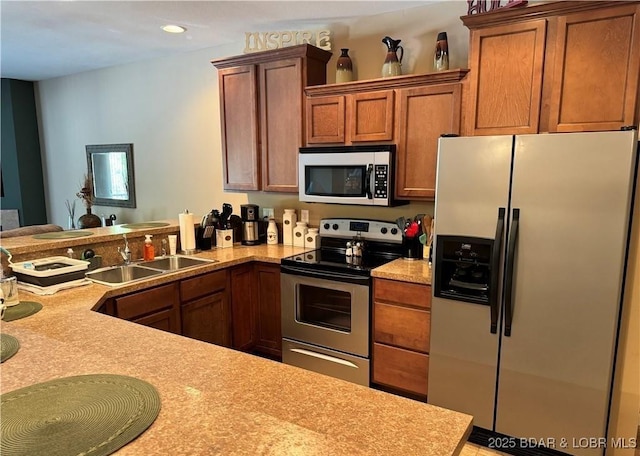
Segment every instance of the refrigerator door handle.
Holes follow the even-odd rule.
[[[500,254],[502,250],[502,243],[504,227],[506,209],[501,207],[498,212],[498,216],[494,243],[492,252],[491,271],[490,308],[491,319],[490,330],[492,334],[497,334],[497,326],[499,310],[498,290],[500,261]]]
[[[504,334],[507,338],[511,336],[511,329],[513,317],[513,301],[512,297],[513,287],[514,261],[517,238],[518,234],[520,210],[519,208],[514,208],[512,215],[512,222],[509,236],[509,240],[507,252],[507,261],[505,275],[506,284],[505,291],[505,323]]]

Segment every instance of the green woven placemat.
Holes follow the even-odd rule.
[[[160,222],[142,222],[140,223],[126,224],[122,225],[122,228],[135,229],[143,229],[161,227],[168,226],[169,224],[170,223]]]
[[[7,334],[0,334],[0,363],[5,361],[13,356],[18,350],[20,346],[18,340],[14,337]]]
[[[6,321],[11,321],[20,319],[34,314],[41,310],[43,306],[41,303],[30,301],[20,301],[20,303],[14,306],[7,307],[3,320]]]
[[[147,382],[130,377],[106,374],[96,374],[62,378],[26,387],[0,396],[0,429],[2,437],[0,447],[1,456],[28,456],[38,455],[57,456],[80,455],[101,456],[110,454],[132,441],[149,427],[157,417],[160,410],[160,398],[155,388]]]
[[[89,231],[75,230],[71,230],[67,231],[62,231],[43,233],[33,235],[33,239],[65,239],[81,237],[89,236],[93,234],[93,233]]]

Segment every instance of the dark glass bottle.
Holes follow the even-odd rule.
[[[352,61],[348,54],[349,49],[343,48],[341,50],[341,54],[337,61],[336,76],[336,83],[349,82],[353,80],[353,66]]]

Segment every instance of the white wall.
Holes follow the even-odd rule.
[[[137,209],[94,207],[95,214],[117,214],[117,223],[134,222],[172,218],[186,208],[197,214],[202,214],[229,201],[239,214],[239,205],[248,202],[276,208],[277,219],[284,207],[303,207],[294,195],[269,194],[260,192],[236,193],[223,192],[218,88],[216,69],[209,63],[212,59],[241,54],[244,47],[244,36],[238,35],[231,45],[43,81],[37,85],[48,216],[49,222],[67,226],[66,199],[74,200],[86,169],[85,144],[133,143],[137,202]],[[328,82],[335,82],[335,62],[342,47],[349,47],[358,79],[378,78],[387,48],[380,40],[386,35],[402,40],[405,50],[404,66],[407,74],[431,72],[436,35],[442,30],[448,33],[452,68],[466,67],[469,33],[458,18],[466,13],[466,2],[455,1],[327,25],[332,32],[333,56],[327,67]],[[311,205],[312,223],[320,217],[350,215],[391,220],[398,216],[433,211],[433,204],[416,203],[399,209],[381,209],[349,208],[330,205]],[[84,210],[77,200],[76,219]],[[365,15],[367,2],[362,2]]]

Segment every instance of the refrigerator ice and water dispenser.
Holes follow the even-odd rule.
[[[435,267],[434,295],[439,297],[468,302],[489,305],[492,291],[491,268],[494,239],[442,235],[437,237]]]

